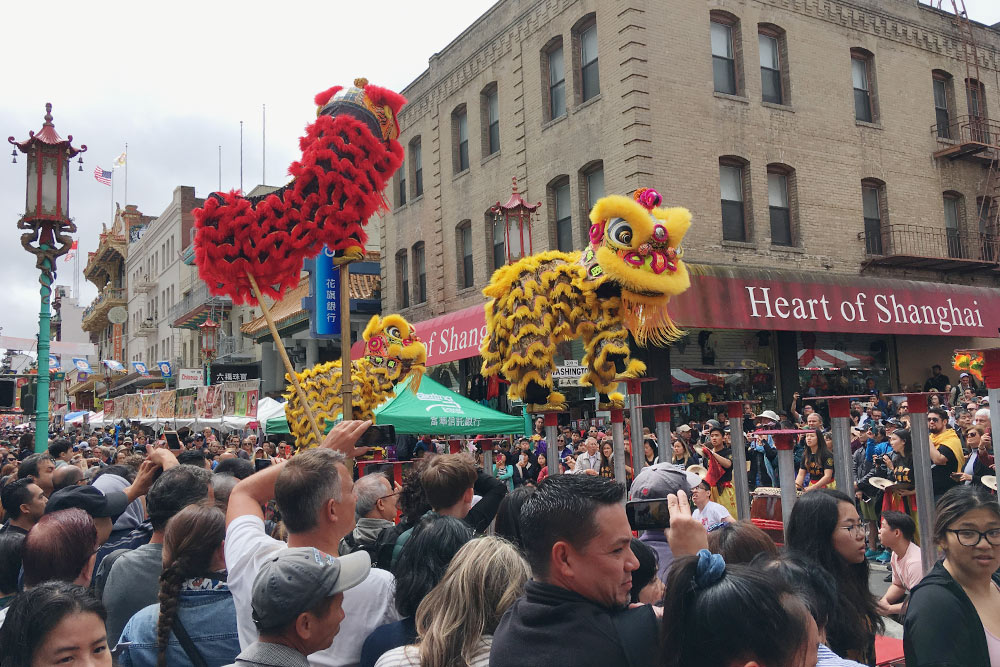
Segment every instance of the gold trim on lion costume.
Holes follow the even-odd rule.
[[[671,321],[667,308],[670,297],[686,291],[691,282],[682,258],[681,242],[691,223],[691,215],[685,208],[661,208],[661,197],[655,190],[641,188],[631,198],[613,194],[597,201],[591,212],[590,243],[583,252],[550,251],[530,256],[498,269],[483,293],[491,299],[486,306],[487,334],[481,347],[483,376],[503,375],[510,381],[509,398],[525,401],[532,411],[565,410],[565,397],[553,389],[554,358],[557,344],[575,338],[583,338],[586,370],[580,384],[594,387],[602,396],[602,407],[624,407],[624,397],[616,391],[618,380],[643,376],[646,364],[631,358],[628,340],[629,332],[638,344],[664,346],[684,335]]]

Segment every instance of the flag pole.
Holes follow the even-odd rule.
[[[128,172],[128,162],[127,149],[128,145],[126,141],[125,146],[125,173],[124,196],[124,200],[127,207],[128,204],[127,190]]]

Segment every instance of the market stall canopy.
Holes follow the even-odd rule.
[[[395,387],[396,396],[374,410],[376,424],[392,424],[398,433],[417,434],[493,435],[525,433],[525,422],[522,416],[508,415],[479,404],[448,389],[425,375],[420,382],[418,392],[411,389],[409,377]]]
[[[269,397],[264,397],[258,402],[257,411],[257,421],[263,426],[265,434],[286,434],[290,433],[285,415],[285,403],[277,401]]]

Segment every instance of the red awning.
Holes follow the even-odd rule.
[[[852,276],[827,276],[821,279],[808,273],[695,265],[689,265],[692,275],[692,288],[670,301],[671,316],[680,326],[690,328],[751,329],[886,334],[970,336],[996,338],[1000,327],[1000,289]]]
[[[674,321],[683,329],[713,328],[719,329],[778,330],[853,333],[966,336],[996,338],[1000,329],[1000,289],[852,276],[828,276],[821,281],[811,274],[757,269],[743,269],[689,264],[692,285],[689,290],[671,300],[669,310]],[[486,331],[484,306],[477,305],[415,324],[417,332],[428,348],[428,366],[476,356]],[[854,364],[850,359],[834,358],[830,350],[808,350],[810,359],[820,359],[832,366]],[[352,358],[359,358],[364,352],[363,342],[358,342],[352,348]],[[855,358],[855,362],[863,364],[865,359]]]

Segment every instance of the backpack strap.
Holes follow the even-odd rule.
[[[208,667],[204,658],[190,637],[180,620],[179,616],[175,616],[172,628],[189,660],[194,667]]]

